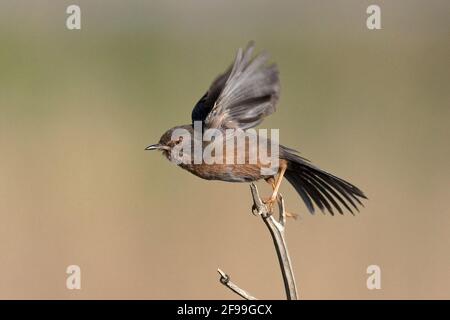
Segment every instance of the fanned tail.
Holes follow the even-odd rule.
[[[316,205],[322,212],[327,211],[334,216],[334,208],[341,214],[343,214],[342,206],[354,214],[353,210],[359,211],[358,205],[363,206],[361,199],[368,199],[359,188],[348,182],[329,173],[324,171],[313,165],[307,160],[297,155],[293,149],[281,147],[281,157],[287,160],[288,164],[285,176],[301,197],[310,212],[314,213]]]

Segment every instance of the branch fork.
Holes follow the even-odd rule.
[[[298,295],[293,270],[285,239],[285,234],[286,214],[284,200],[281,194],[279,194],[277,199],[279,215],[278,220],[274,218],[271,210],[262,200],[256,186],[253,182],[250,186],[253,201],[252,212],[255,216],[260,216],[268,228],[273,240],[281,270],[282,275],[287,298],[289,300],[298,300]],[[245,299],[250,300],[255,300],[256,298],[230,281],[230,277],[220,269],[218,269],[220,276],[220,282],[231,290]]]

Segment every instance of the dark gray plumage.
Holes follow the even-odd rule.
[[[208,91],[200,100],[194,108],[192,112],[192,121],[203,121],[204,125],[209,128],[234,128],[247,129],[256,126],[263,121],[264,117],[269,115],[275,111],[275,107],[279,97],[280,85],[276,64],[267,65],[267,55],[263,53],[252,58],[254,44],[251,42],[244,51],[239,49],[234,62],[230,68],[223,74],[218,77],[211,85]]]
[[[299,156],[295,150],[280,145],[280,158],[284,159],[288,161],[288,166],[285,175],[286,178],[296,190],[299,194],[310,212],[314,214],[314,204],[323,211],[327,211],[334,215],[333,207],[341,214],[343,214],[342,205],[353,214],[352,207],[359,211],[357,204],[363,205],[359,198],[366,198],[363,192],[358,188],[352,184],[325,171],[313,165],[306,159]]]

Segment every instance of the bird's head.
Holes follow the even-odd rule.
[[[185,125],[181,126],[174,127],[166,131],[161,137],[158,143],[147,146],[145,150],[158,150],[162,151],[164,156],[166,156],[170,161],[173,155],[172,151],[176,146],[180,147],[184,139],[191,139],[191,135],[193,134],[193,130],[192,125]]]

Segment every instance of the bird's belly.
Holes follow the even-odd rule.
[[[264,178],[261,174],[260,169],[257,165],[232,165],[210,164],[192,164],[188,165],[179,165],[184,169],[199,177],[203,179],[210,180],[217,180],[231,182],[250,182],[258,180]]]

